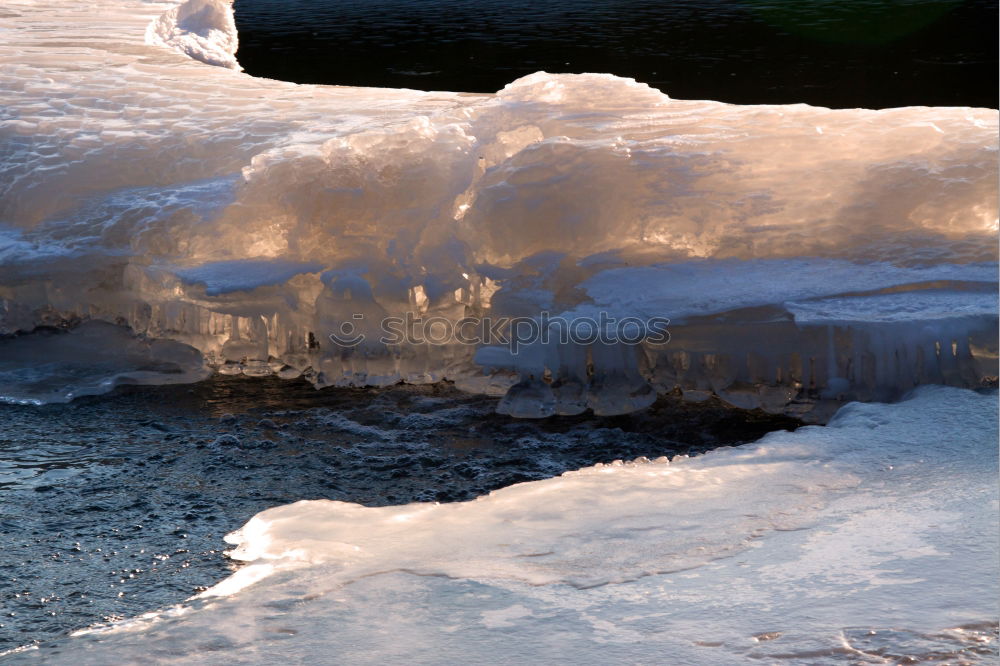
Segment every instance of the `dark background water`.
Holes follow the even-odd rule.
[[[480,92],[494,92],[518,77],[534,72],[606,72],[639,79],[677,98],[718,100],[735,103],[806,103],[834,107],[884,107],[914,105],[998,106],[998,6],[996,0],[283,0],[235,0],[240,42],[238,59],[250,74],[296,82]]]

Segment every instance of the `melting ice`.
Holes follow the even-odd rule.
[[[925,108],[831,110],[803,105],[747,106],[675,99],[635,81],[600,74],[528,76],[491,95],[298,85],[249,77],[239,71],[231,6],[223,0],[175,2],[10,0],[4,4],[0,72],[0,332],[10,335],[92,319],[129,327],[135,335],[193,346],[210,366],[228,374],[304,376],[319,387],[453,380],[467,390],[506,394],[501,410],[524,417],[592,410],[609,415],[638,409],[676,387],[695,399],[713,392],[734,404],[822,420],[844,399],[894,399],[918,383],[976,386],[997,375],[997,112],[989,109]],[[422,318],[588,316],[599,312],[670,319],[671,344],[530,344],[516,357],[480,345],[423,343],[338,345],[328,336],[361,314],[365,327],[408,312]],[[6,400],[42,400],[36,387],[6,382]],[[51,399],[74,393],[71,373],[64,373]],[[108,387],[123,369],[105,372]]]

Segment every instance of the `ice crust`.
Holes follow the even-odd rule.
[[[915,385],[931,382],[973,387],[997,375],[997,111],[987,109],[918,107],[883,110],[832,110],[801,105],[756,106],[677,100],[637,82],[602,74],[533,74],[492,95],[297,85],[240,74],[232,9],[224,0],[175,2],[10,0],[4,4],[0,67],[0,334],[89,319],[123,324],[142,337],[173,340],[201,351],[207,364],[229,374],[304,376],[319,387],[452,380],[468,390],[506,395],[499,409],[518,416],[629,412],[676,388],[695,399],[712,391],[730,402],[824,420],[843,399],[894,399]],[[539,317],[542,311],[571,318],[599,313],[671,319],[668,345],[530,344],[516,357],[463,344],[379,344],[378,320],[411,312],[420,317]],[[370,339],[358,347],[340,347],[327,337],[360,313]]]
[[[171,340],[137,338],[122,327],[96,320],[84,322],[70,331],[47,330],[33,335],[0,340],[0,403],[17,404],[43,404],[67,402],[81,396],[102,394],[120,385],[189,383],[205,379],[210,374],[197,350]]]
[[[897,405],[850,403],[827,425],[771,434],[755,444],[719,449],[698,457],[615,462],[499,490],[471,502],[371,508],[327,500],[304,501],[263,511],[227,539],[245,566],[186,606],[109,627],[98,627],[72,639],[20,655],[12,661],[88,664],[153,659],[163,663],[204,663],[205,658],[236,663],[437,663],[730,664],[753,660],[809,664],[990,663],[996,654],[997,538],[997,396],[960,389],[927,386]]]

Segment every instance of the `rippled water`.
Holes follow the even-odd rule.
[[[297,82],[487,92],[494,92],[516,78],[540,70],[552,72],[606,72],[636,78],[678,98],[704,98],[736,103],[807,103],[833,107],[929,105],[997,106],[997,3],[990,0],[836,0],[495,0],[237,0],[235,7],[240,39],[239,61],[250,74]]]

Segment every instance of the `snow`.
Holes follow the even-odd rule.
[[[976,387],[997,375],[996,301],[987,294],[997,285],[997,112],[989,109],[916,107],[881,110],[832,110],[804,105],[750,106],[674,99],[643,84],[605,74],[554,75],[541,72],[519,79],[492,95],[299,85],[250,77],[239,71],[232,8],[227,1],[8,0],[0,64],[0,334],[29,333],[36,325],[92,319],[125,324],[140,338],[166,338],[198,349],[209,365],[229,374],[303,376],[319,387],[452,380],[469,391],[508,392],[504,410],[524,416],[592,410],[609,415],[639,409],[664,391],[713,392],[732,403],[823,420],[845,399],[892,400],[924,382]],[[671,320],[669,345],[524,347],[515,360],[461,342],[378,344],[382,317],[541,317],[543,312],[570,317],[659,317]],[[367,342],[352,348],[329,338],[361,314]],[[530,382],[550,378],[557,396]]]
[[[608,269],[581,283],[597,307],[631,313],[671,312],[671,322],[678,323],[685,319],[745,308],[784,304],[791,301],[804,304],[826,298],[839,297],[845,302],[858,302],[883,290],[907,291],[911,297],[936,298],[941,290],[966,285],[972,288],[982,286],[991,287],[998,282],[997,263],[978,263],[901,266],[888,262],[853,262],[837,259],[735,260],[682,262],[644,267]],[[949,284],[932,285],[935,281]]]
[[[152,658],[168,663],[198,663],[207,656],[237,663],[313,663],[335,657],[348,663],[655,663],[668,654],[673,663],[730,664],[752,659],[796,663],[895,663],[887,655],[927,659],[936,654],[985,664],[995,652],[997,577],[997,394],[927,386],[897,405],[849,403],[828,425],[771,434],[754,444],[716,450],[698,457],[610,463],[499,490],[471,502],[371,508],[326,500],[304,501],[263,511],[228,538],[244,567],[185,606],[108,627],[96,627],[66,641],[19,655],[23,660],[84,664]]]

